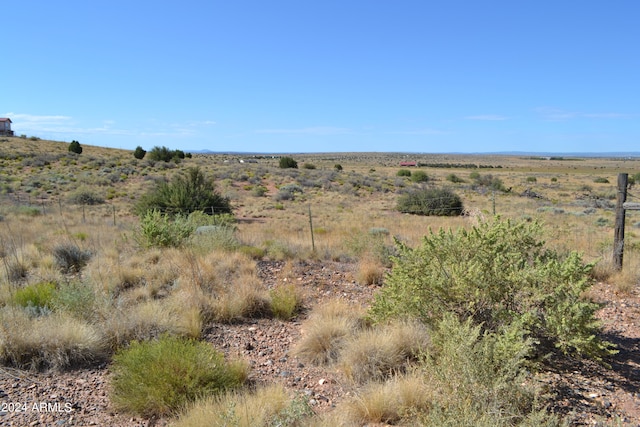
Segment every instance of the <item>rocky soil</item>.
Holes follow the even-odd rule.
[[[599,313],[605,327],[605,338],[617,344],[619,352],[613,359],[609,369],[591,362],[577,362],[569,360],[555,360],[551,362],[553,368],[543,376],[551,397],[550,410],[571,417],[573,425],[619,425],[640,426],[640,295],[637,291],[629,295],[618,295],[610,284],[597,284],[592,295],[607,305]],[[62,372],[29,372],[0,367],[0,426],[168,426],[170,421],[163,419],[146,420],[115,412],[109,405],[108,371],[106,366]],[[291,355],[290,350],[301,334],[301,324],[308,314],[304,311],[294,321],[286,322],[269,319],[257,319],[231,325],[213,325],[205,331],[204,338],[229,355],[239,355],[250,361],[252,368],[250,380],[256,384],[278,382],[307,396],[317,412],[329,409],[352,392],[333,369],[309,366]],[[354,279],[354,265],[328,262],[300,262],[291,267],[279,262],[261,262],[258,266],[260,276],[269,288],[281,281],[296,281],[304,288],[307,309],[321,301],[331,298],[341,298],[363,305],[369,302],[376,288],[359,286]]]

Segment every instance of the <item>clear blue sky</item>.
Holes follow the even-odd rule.
[[[1,66],[0,117],[11,117],[16,134],[127,149],[160,147],[187,150],[270,152],[396,151],[415,152],[463,152],[526,151],[577,152],[640,151],[640,0],[437,1],[383,0],[262,1],[30,0],[5,3],[0,28],[4,58]]]

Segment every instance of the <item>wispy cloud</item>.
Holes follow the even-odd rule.
[[[553,107],[541,107],[533,110],[540,115],[543,119],[551,121],[564,121],[572,119],[584,118],[591,119],[621,119],[636,118],[640,117],[640,114],[612,112],[593,113],[574,111],[565,110]]]
[[[8,112],[4,116],[12,119],[14,129],[18,132],[39,136],[54,135],[69,138],[78,135],[108,135],[149,137],[166,136],[183,137],[196,135],[199,128],[211,126],[216,124],[214,120],[190,121],[183,123],[167,123],[163,121],[154,121],[157,125],[148,125],[130,129],[118,127],[116,121],[112,119],[105,119],[97,126],[89,126],[69,116],[63,115],[38,115]]]
[[[350,129],[346,128],[334,127],[312,127],[293,129],[260,129],[255,131],[255,133],[266,134],[294,134],[298,135],[302,134],[307,135],[329,135],[350,134],[354,133]]]
[[[469,120],[490,121],[503,121],[508,119],[508,117],[500,115],[492,114],[481,114],[483,115],[478,115],[466,116],[465,119]]]

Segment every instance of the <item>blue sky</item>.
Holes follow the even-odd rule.
[[[261,152],[483,152],[506,151],[571,152],[640,151],[640,4],[637,0],[601,1],[441,1],[385,0],[262,1],[33,0],[12,2],[4,6],[0,32],[7,61],[3,61],[0,117],[11,117],[16,134],[118,148],[166,146],[172,149]]]

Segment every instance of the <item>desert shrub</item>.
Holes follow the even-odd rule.
[[[80,205],[97,205],[105,203],[104,197],[96,193],[92,190],[88,188],[79,188],[71,193],[68,199],[70,203]]]
[[[195,227],[188,219],[181,215],[171,216],[160,212],[156,210],[152,210],[146,212],[140,221],[140,224],[134,232],[134,239],[142,248],[161,247],[176,247],[181,246],[194,231]]]
[[[451,173],[446,176],[446,180],[453,183],[460,183],[464,182],[464,180],[455,174],[453,173]]]
[[[179,150],[171,150],[164,146],[160,147],[155,145],[147,154],[150,161],[158,161],[169,162],[173,160],[175,162],[179,161],[179,159],[184,158],[184,153]]]
[[[147,152],[147,151],[142,148],[141,146],[137,146],[133,154],[136,159],[140,160],[144,158]]]
[[[59,244],[53,248],[53,255],[56,266],[64,273],[70,273],[79,272],[82,268],[86,266],[92,255],[91,251],[81,249],[76,244]]]
[[[574,353],[599,359],[609,353],[610,344],[597,338],[599,326],[594,315],[600,305],[583,298],[583,294],[592,284],[589,274],[593,264],[584,264],[579,254],[574,252],[561,255],[545,247],[545,243],[540,239],[541,227],[537,222],[518,222],[497,219],[481,223],[470,230],[432,232],[423,238],[422,244],[414,249],[398,242],[399,255],[394,258],[393,268],[380,292],[376,296],[370,312],[371,317],[377,322],[396,317],[418,317],[428,324],[437,322],[450,312],[462,319],[470,319],[486,331],[493,333],[509,330],[511,334],[529,338],[536,342],[538,351],[550,351],[554,348],[564,353]]]
[[[597,177],[592,181],[595,183],[601,183],[608,184],[609,182],[610,181],[606,178],[602,177]]]
[[[111,370],[113,375],[111,380],[112,388],[111,400],[118,409],[148,417],[173,414],[184,408],[186,404],[194,401],[198,398],[216,394],[239,386],[246,380],[247,368],[242,362],[226,362],[222,353],[216,350],[207,343],[173,337],[165,335],[156,340],[145,342],[134,341],[128,348],[119,352],[114,356]]]
[[[474,180],[474,184],[477,186],[486,187],[492,190],[499,191],[506,191],[503,182],[499,178],[494,176],[490,174],[482,175],[476,172],[472,172],[469,177]]]
[[[158,210],[164,213],[173,215],[180,214],[189,214],[196,211],[201,211],[213,214],[231,214],[232,210],[229,199],[215,191],[213,179],[208,177],[197,167],[191,167],[186,170],[186,175],[176,174],[170,182],[158,181],[155,188],[141,197],[134,209],[139,216],[144,216],[149,210]]]
[[[52,302],[56,288],[56,284],[49,282],[41,282],[34,284],[25,286],[17,290],[13,295],[12,300],[14,304],[23,307],[32,307],[36,309],[50,309],[52,306]]]
[[[419,170],[415,170],[411,175],[410,179],[414,182],[419,183],[428,182],[429,178],[425,171]]]
[[[473,325],[471,319],[460,321],[456,316],[447,315],[437,323],[431,332],[432,343],[425,355],[418,370],[424,382],[422,394],[429,395],[428,406],[414,415],[414,420],[425,426],[460,425],[488,427],[503,426],[560,426],[564,424],[553,415],[548,414],[541,403],[539,388],[522,367],[528,363],[517,339],[513,340],[507,336],[483,333],[481,325]],[[511,344],[516,346],[512,351],[505,351]]]
[[[461,199],[454,193],[448,189],[430,188],[422,188],[409,191],[398,198],[397,208],[400,212],[420,215],[453,216],[461,215],[463,211],[463,207]]]
[[[273,315],[277,318],[283,320],[289,320],[293,318],[301,307],[302,301],[302,295],[295,285],[295,284],[290,283],[288,284],[280,284],[270,290],[270,304]]]
[[[340,164],[335,164],[334,167],[335,170],[338,171],[342,171],[343,169],[342,165]]]
[[[294,200],[296,194],[303,194],[303,189],[300,185],[296,184],[288,184],[281,187],[278,192],[275,196],[275,201],[290,200]]]
[[[77,154],[81,154],[83,150],[82,146],[81,145],[78,141],[74,140],[69,144],[68,149],[68,151]]]
[[[297,169],[298,167],[297,161],[296,161],[291,157],[285,156],[280,158],[279,162],[279,166],[281,169],[285,169],[292,168]]]
[[[410,170],[406,169],[399,169],[396,174],[396,176],[403,177],[409,177],[412,175]]]
[[[309,163],[303,163],[302,168],[304,169],[311,170],[315,170],[316,168],[317,167],[313,164]]]
[[[526,182],[529,183],[535,183],[537,182],[537,178],[534,176],[529,176],[526,178]]]
[[[75,317],[89,321],[95,319],[95,302],[96,296],[92,287],[87,284],[79,282],[61,283],[52,297],[51,304],[56,311],[63,311],[69,313]]]
[[[255,197],[263,197],[267,192],[268,191],[267,188],[262,185],[258,185],[254,187],[253,187],[251,191],[251,194]]]

